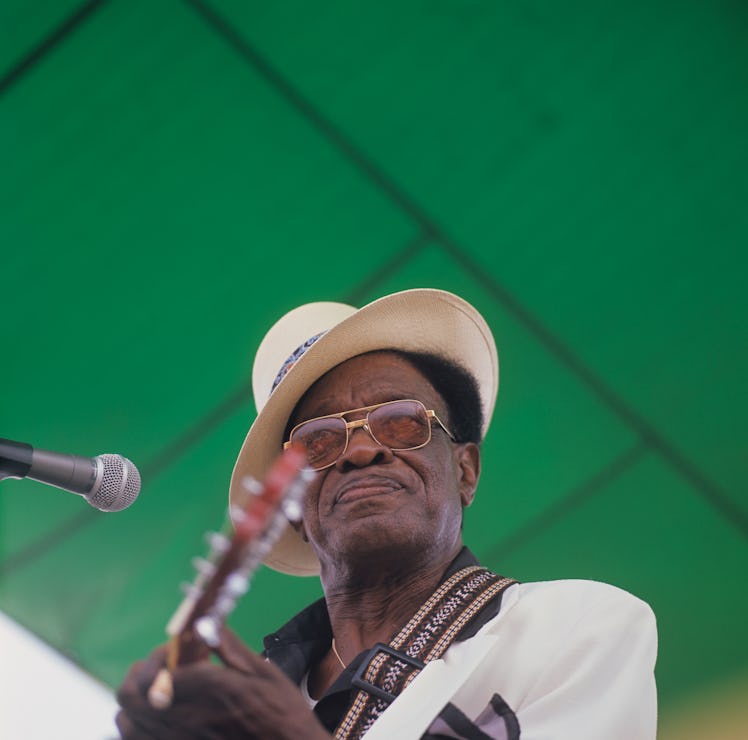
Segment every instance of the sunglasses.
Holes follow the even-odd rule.
[[[311,469],[318,471],[334,465],[340,456],[346,451],[350,437],[350,430],[364,428],[376,443],[393,451],[404,451],[418,449],[428,444],[432,436],[432,421],[436,422],[452,440],[457,441],[433,411],[426,409],[423,403],[417,400],[396,400],[303,421],[291,430],[288,441],[284,442],[284,450],[292,444],[301,445],[307,454],[308,464]],[[347,422],[343,417],[350,414],[366,412],[365,418]]]

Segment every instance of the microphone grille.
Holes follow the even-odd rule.
[[[103,454],[95,458],[102,463],[102,470],[90,492],[86,497],[87,501],[97,509],[108,512],[119,511],[128,507],[134,502],[140,492],[141,480],[139,472],[135,465],[128,459],[116,454]]]

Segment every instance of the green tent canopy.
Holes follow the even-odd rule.
[[[746,570],[748,435],[748,310],[748,6],[738,2],[500,2],[263,3],[228,0],[56,2],[7,0],[0,9],[0,264],[4,326],[0,384],[0,436],[82,456],[116,451],[134,460],[144,477],[140,500],[121,514],[101,514],[77,498],[29,481],[0,482],[0,609],[110,686],[118,685],[129,665],[159,643],[206,530],[221,526],[234,457],[254,416],[249,380],[253,349],[278,315],[307,300],[338,300],[360,304],[397,289],[437,286],[458,293],[477,305],[495,331],[502,363],[499,403],[483,452],[484,469],[476,502],[466,516],[465,538],[486,566],[520,579],[587,578],[611,582],[649,601],[658,617],[660,651],[657,670],[663,729],[721,707],[747,723],[748,665]],[[252,646],[320,592],[318,583],[262,570],[231,621]]]

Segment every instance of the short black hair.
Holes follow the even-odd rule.
[[[397,350],[390,350],[409,362],[424,376],[443,398],[447,406],[450,430],[457,442],[473,442],[479,445],[482,439],[483,414],[477,381],[471,373],[454,361],[428,353],[408,352]]]

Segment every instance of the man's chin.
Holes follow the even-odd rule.
[[[347,565],[356,564],[363,564],[370,569],[382,567],[389,562],[402,566],[408,560],[411,553],[415,556],[421,555],[433,545],[433,538],[426,533],[406,526],[387,526],[390,522],[382,513],[372,513],[367,515],[363,515],[347,527],[346,538],[336,549],[336,560]]]

